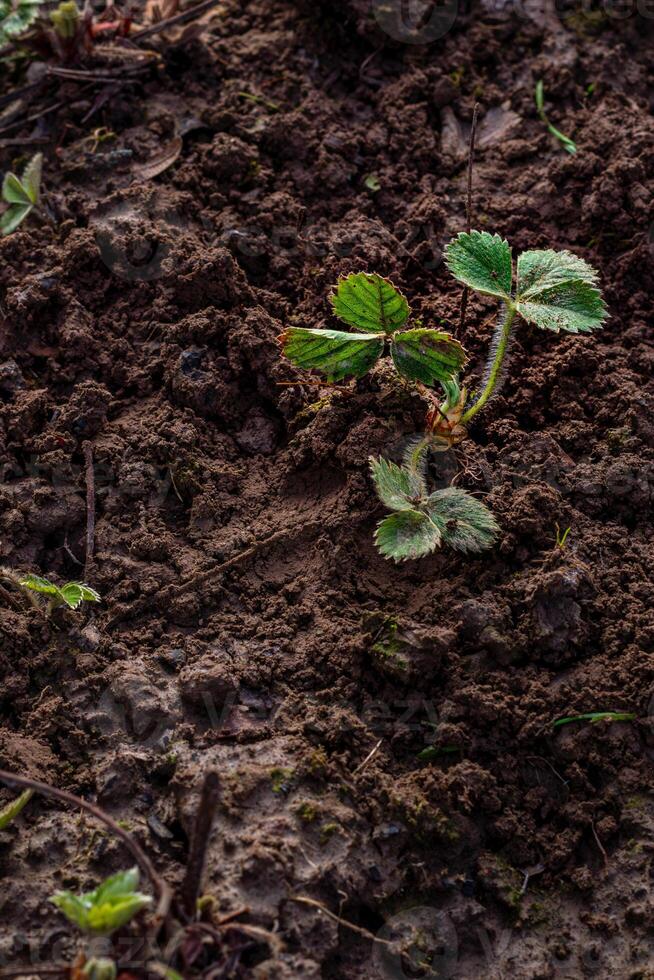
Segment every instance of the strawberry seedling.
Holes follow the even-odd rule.
[[[284,353],[291,362],[300,368],[320,370],[331,383],[347,377],[359,378],[367,374],[387,350],[399,374],[408,380],[431,386],[438,382],[446,382],[456,376],[466,362],[466,355],[462,345],[448,333],[424,328],[404,329],[411,312],[405,297],[391,282],[378,275],[360,272],[341,279],[331,297],[334,313],[342,321],[360,332],[354,333],[339,330],[290,327],[279,338]]]
[[[106,879],[102,884],[92,891],[78,896],[66,891],[57,892],[50,900],[62,913],[84,933],[99,936],[108,936],[127,923],[139,912],[153,903],[151,897],[138,891],[140,877],[138,868],[134,867],[128,871],[120,872]]]
[[[26,166],[20,178],[13,173],[9,172],[5,175],[2,187],[2,198],[9,206],[0,217],[0,232],[5,236],[15,231],[30,213],[35,209],[40,210],[40,191],[43,157],[41,153],[37,153]]]
[[[69,582],[60,588],[45,578],[30,574],[19,580],[20,586],[35,593],[48,596],[48,614],[54,609],[64,605],[73,610],[77,609],[83,601],[94,602],[101,601],[100,595],[93,589],[81,583]]]

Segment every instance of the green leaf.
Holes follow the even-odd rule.
[[[50,900],[73,922],[83,931],[103,935],[109,935],[126,923],[142,909],[150,905],[153,899],[149,896],[136,891],[139,881],[139,873],[136,867],[109,877],[94,890],[77,897],[69,892],[58,892]]]
[[[29,574],[20,580],[20,585],[38,593],[47,595],[60,596],[60,589],[54,584],[45,578],[33,574]]]
[[[400,511],[411,510],[415,508],[415,498],[420,498],[426,495],[426,482],[420,473],[398,466],[394,463],[382,458],[376,460],[371,457],[370,464],[372,475],[379,498],[390,509]]]
[[[80,605],[82,601],[91,601],[96,602],[101,601],[99,594],[94,590],[87,586],[79,583],[68,583],[58,590],[61,598],[71,609],[77,609]]]
[[[588,721],[593,724],[603,721],[615,722],[624,721],[632,721],[636,719],[636,714],[631,712],[621,712],[606,711],[602,712],[591,712],[569,717],[565,717],[553,722],[552,727],[556,728],[576,722]]]
[[[487,506],[464,490],[451,487],[431,494],[427,502],[426,509],[433,523],[439,528],[444,543],[455,549],[464,553],[479,553],[493,546],[500,528]]]
[[[549,250],[531,250],[523,253],[519,256],[517,264],[517,300],[528,300],[539,296],[542,292],[571,281],[583,281],[595,286],[599,278],[597,271],[580,257],[568,251]]]
[[[362,273],[353,274],[339,281],[331,300],[335,314],[351,326],[369,333],[377,333],[382,332],[390,334],[399,329],[406,323],[410,313],[408,302],[399,290],[388,280],[376,274]]]
[[[391,341],[391,355],[398,372],[410,380],[419,381],[431,387],[438,381],[448,381],[457,375],[467,360],[466,352],[459,342],[446,333],[430,329],[414,329],[396,334]]]
[[[316,369],[325,374],[330,381],[337,381],[347,377],[360,377],[366,374],[374,365],[383,352],[384,346],[383,336],[371,336],[367,334],[356,334],[339,331],[290,327],[280,337],[284,353],[296,366],[306,369]]]
[[[587,333],[600,328],[608,316],[608,312],[599,290],[585,282],[577,280],[569,282],[544,290],[536,297],[528,301],[521,300],[516,303],[516,309],[524,319],[544,329],[548,329],[558,332],[562,330],[573,333]]]
[[[83,931],[88,931],[88,908],[82,898],[77,896],[70,892],[61,891],[56,893],[48,900],[53,904],[74,924]]]
[[[27,789],[18,797],[0,810],[0,831],[5,829],[19,814],[31,798],[33,794],[33,790]]]
[[[19,178],[14,174],[9,172],[5,174],[2,187],[2,196],[5,201],[10,204],[31,205],[34,203],[31,199],[27,190]]]
[[[137,913],[151,904],[152,900],[150,896],[144,894],[134,893],[134,894],[117,898],[103,903],[97,902],[92,905],[88,912],[87,921],[87,930],[100,935],[108,935],[129,922]]]
[[[0,232],[3,236],[7,236],[17,229],[31,211],[33,206],[30,204],[14,204],[4,211],[0,217]]]
[[[441,544],[441,534],[438,527],[424,513],[413,510],[405,510],[388,516],[378,525],[375,535],[375,541],[380,552],[384,557],[393,559],[398,562],[421,557],[435,550]]]
[[[31,202],[35,205],[39,202],[40,188],[42,174],[43,154],[39,152],[33,156],[25,168],[22,177],[22,184]]]
[[[589,264],[569,251],[534,250],[523,253],[518,260],[518,281],[516,303],[518,312],[527,320],[543,328],[558,331],[562,329],[573,333],[588,332],[601,327],[608,314],[605,304],[597,287],[598,274]]]
[[[0,43],[5,44],[21,34],[30,27],[38,15],[42,0],[4,0],[0,0]]]
[[[481,293],[506,298],[511,295],[512,274],[511,250],[509,244],[498,235],[486,232],[472,231],[468,233],[461,233],[446,247],[445,254],[446,264],[455,277],[466,285]]]

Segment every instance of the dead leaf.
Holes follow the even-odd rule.
[[[176,136],[162,151],[151,158],[143,164],[135,164],[133,169],[143,180],[150,180],[159,175],[175,163],[181,154],[183,143],[181,136]]]

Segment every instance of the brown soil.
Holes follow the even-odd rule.
[[[429,45],[397,43],[381,30],[366,4],[226,0],[184,44],[151,39],[166,63],[98,106],[78,87],[62,88],[66,108],[14,133],[46,139],[45,184],[57,227],[30,220],[0,245],[0,564],[65,581],[83,576],[86,524],[83,442],[92,443],[97,485],[96,557],[88,575],[104,605],[46,619],[10,591],[0,592],[0,764],[91,798],[129,826],[173,883],[182,877],[199,785],[210,768],[221,774],[222,799],[209,851],[205,887],[221,915],[248,907],[242,920],[277,932],[284,949],[262,941],[203,961],[184,976],[356,979],[433,976],[458,978],[654,977],[651,865],[654,831],[650,700],[654,679],[652,252],[649,231],[654,155],[652,18],[578,6],[462,6],[452,29]],[[327,292],[339,274],[364,268],[392,277],[425,322],[456,324],[461,292],[442,265],[442,246],[465,225],[465,153],[474,100],[481,102],[473,224],[505,234],[514,247],[572,248],[599,268],[613,319],[596,338],[558,337],[520,328],[507,385],[458,452],[434,461],[433,478],[481,493],[503,526],[498,549],[474,561],[446,551],[396,568],[376,554],[371,535],[382,513],[366,471],[369,453],[394,455],[421,426],[425,406],[384,368],[346,391],[312,387],[279,357],[276,337],[289,322],[316,327],[330,323]],[[130,859],[90,818],[35,799],[15,827],[0,834],[0,960],[10,966],[69,962],[79,938],[46,899],[58,887],[83,890]],[[492,302],[473,300],[464,339],[477,372],[488,342]],[[308,897],[380,939],[413,936],[415,966],[293,896]],[[534,83],[542,76],[553,121],[580,145],[571,157],[549,136],[533,109]],[[635,712],[636,723],[551,725],[556,718],[600,709]],[[143,165],[170,149],[177,134],[183,140],[178,160],[154,178]],[[101,125],[117,134],[95,148],[86,138]],[[571,529],[565,549],[556,548],[556,527]],[[429,762],[417,757],[430,744],[443,749]],[[4,170],[22,149],[3,149]]]

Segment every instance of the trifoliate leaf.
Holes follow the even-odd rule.
[[[371,472],[379,498],[388,508],[399,511],[412,510],[415,506],[415,499],[426,495],[426,483],[421,473],[399,466],[392,462],[381,458],[376,460],[371,457],[370,462]]]
[[[31,211],[33,206],[30,204],[13,204],[0,215],[0,233],[5,236],[10,234],[17,229]]]
[[[93,901],[104,902],[117,896],[122,896],[128,893],[134,892],[140,882],[140,873],[138,867],[135,866],[127,870],[119,872],[109,877],[99,886],[94,891],[89,894]]]
[[[516,303],[517,310],[524,319],[542,328],[557,332],[563,330],[573,333],[586,333],[601,327],[608,314],[605,304],[598,289],[582,281],[573,281],[545,290],[528,302],[520,301]]]
[[[36,153],[26,166],[22,176],[22,184],[29,198],[34,205],[38,204],[40,193],[40,188],[42,173],[43,153]]]
[[[481,502],[464,490],[451,487],[431,494],[427,502],[426,509],[432,521],[440,530],[443,542],[456,550],[466,553],[479,553],[493,546],[500,528],[489,509]]]
[[[280,338],[284,353],[296,366],[306,369],[316,369],[325,374],[330,381],[337,381],[347,377],[361,377],[369,371],[384,351],[384,336],[371,336],[367,334],[357,334],[340,331],[291,327],[287,329]]]
[[[111,901],[94,903],[87,913],[87,930],[100,935],[108,935],[127,923],[140,911],[150,905],[152,900],[149,896],[138,893],[116,898]]]
[[[457,279],[478,292],[504,298],[511,295],[512,273],[511,250],[509,244],[498,235],[486,232],[472,231],[468,233],[460,233],[445,249],[445,259],[449,269]]]
[[[408,302],[401,292],[389,281],[374,273],[355,273],[339,281],[331,300],[335,314],[351,326],[369,333],[385,333],[390,334],[399,329],[406,323],[410,313]]]
[[[446,333],[428,329],[414,329],[395,334],[391,343],[391,355],[398,372],[410,380],[419,381],[431,387],[438,381],[448,381],[457,375],[467,360],[466,352],[459,342]]]
[[[33,574],[29,574],[20,580],[20,585],[30,589],[41,594],[52,595],[58,596],[60,591],[58,587],[47,579]]]
[[[18,815],[31,798],[33,794],[33,790],[29,789],[24,791],[21,795],[0,810],[0,831],[4,830]]]
[[[2,186],[2,197],[8,203],[12,204],[31,205],[34,203],[23,184],[15,174],[9,172],[5,174]]]
[[[79,583],[68,583],[58,590],[61,599],[72,609],[77,609],[80,605],[82,601],[90,601],[97,602],[101,601],[99,594],[94,590],[89,587]]]
[[[378,525],[375,535],[375,542],[381,554],[398,562],[421,557],[435,550],[441,544],[441,533],[438,527],[422,512],[411,510],[398,512],[387,517]]]

